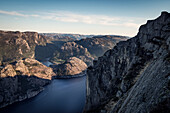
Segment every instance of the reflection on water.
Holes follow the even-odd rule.
[[[51,58],[47,58],[43,61],[42,62],[43,64],[49,67],[49,66],[53,64],[54,63],[49,62],[49,59]]]
[[[1,110],[0,109],[0,113],[81,113],[85,104],[85,92],[86,86],[85,84],[86,78],[85,76],[83,77],[76,78],[70,79],[59,79],[53,80],[51,84],[47,86],[46,87],[44,91],[37,96],[33,98],[20,102],[16,103]]]

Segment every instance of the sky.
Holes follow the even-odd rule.
[[[33,31],[41,33],[74,33],[78,34],[109,35],[114,35],[135,36],[137,33],[140,25],[145,24],[147,20],[154,19],[160,15],[162,11],[166,11],[170,12],[170,0],[0,0],[0,30],[17,31]]]

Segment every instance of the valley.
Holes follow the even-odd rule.
[[[0,113],[170,113],[170,12],[170,0],[1,0],[0,5]]]
[[[37,95],[44,90],[44,86],[51,83],[54,78],[72,78],[84,76],[87,66],[91,65],[93,60],[97,58],[97,56],[102,55],[106,51],[114,46],[119,41],[128,39],[127,37],[119,36],[103,36],[87,38],[82,39],[78,40],[71,37],[73,35],[60,36],[53,33],[52,37],[48,35],[39,34],[35,32],[23,32],[15,31],[17,32],[7,31],[0,31],[0,43],[1,41],[0,50],[0,60],[1,64],[0,73],[0,107],[4,107],[14,103],[20,101],[33,97]],[[97,54],[91,54],[94,52],[91,50],[102,51]],[[111,41],[108,45],[107,41]],[[87,46],[90,42],[91,46]],[[70,40],[68,40],[68,36]]]

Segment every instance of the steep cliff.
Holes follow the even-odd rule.
[[[59,41],[53,41],[53,48],[56,48],[55,51],[53,51],[53,55],[51,59],[52,62],[56,63],[56,62],[60,63],[61,60],[66,60],[71,57],[76,57],[84,61],[88,66],[92,64],[93,59],[97,58],[97,57],[101,56],[108,50],[113,48],[117,42],[127,40],[127,37],[123,36],[114,36],[109,35],[105,36],[96,36],[89,38],[87,38],[79,40],[69,42]],[[51,48],[50,45],[47,44],[48,53],[45,53],[45,48],[41,48],[44,49],[44,54],[43,56],[49,55],[47,54],[51,52],[50,51],[55,50]],[[39,48],[38,52],[40,50]],[[39,56],[41,56],[40,54]],[[50,48],[52,49],[49,49]]]
[[[99,57],[97,61],[94,61],[93,65],[87,69],[87,96],[86,103],[85,112],[94,113],[144,113],[148,112],[153,113],[157,112],[162,113],[160,112],[166,113],[170,112],[170,50],[170,14],[166,12],[162,12],[161,16],[154,20],[150,20],[144,25],[140,26],[139,33],[135,37],[123,42],[118,43],[113,49],[109,50],[101,57]]]
[[[53,56],[55,56],[60,59],[66,60],[70,58],[71,57],[76,57],[82,60],[86,63],[89,64],[93,61],[93,57],[91,55],[88,51],[87,48],[85,48],[82,46],[74,42],[67,42],[62,45],[64,46],[61,46],[61,49],[59,53],[57,55],[57,53]]]
[[[87,48],[87,49],[94,58],[100,57],[101,56],[108,50],[113,48],[116,44],[117,43],[120,41],[124,41],[127,40],[127,37],[123,36],[115,36],[108,35],[104,36],[95,36],[91,38],[82,39],[74,42],[78,43],[77,44],[81,45],[85,48]]]
[[[7,31],[0,31],[0,62],[7,63],[13,62],[22,58],[34,58],[35,53],[35,49],[36,45],[44,45],[46,44],[46,40],[44,36],[42,36],[35,32],[23,32],[15,31],[17,32]]]
[[[71,57],[62,64],[56,65],[57,66],[54,65],[52,66],[54,71],[56,74],[56,75],[60,76],[61,75],[76,75],[81,73],[86,70],[87,66],[86,63],[85,63],[81,60],[79,58],[73,57]]]
[[[49,83],[51,79],[54,74],[52,69],[46,66],[34,59],[28,58],[25,59],[17,61],[0,67],[0,108],[8,105],[18,101],[21,101],[27,98],[30,98],[36,95],[43,90],[43,86],[44,86]]]
[[[35,53],[35,47],[38,45],[45,45],[47,41],[45,37],[38,34],[39,33],[33,32],[23,32],[15,31],[17,32],[7,31],[0,31],[0,108],[8,105],[18,101],[21,101],[27,98],[30,98],[36,95],[43,90],[43,86],[49,83],[51,79],[54,74],[52,69],[42,64],[38,61],[34,59],[33,60]]]

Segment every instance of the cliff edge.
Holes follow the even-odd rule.
[[[93,61],[93,65],[87,69],[87,95],[86,104],[84,112],[93,113],[144,113],[148,112],[151,113],[160,112],[158,113],[164,112],[162,113],[170,112],[170,50],[170,13],[166,12],[162,12],[161,16],[154,20],[149,20],[146,24],[141,26],[138,33],[135,37],[123,42],[118,43],[113,49],[109,50],[101,57],[99,57],[97,61]]]
[[[68,76],[66,75],[71,76],[81,74],[82,72],[86,70],[87,66],[85,62],[84,62],[78,58],[74,57],[70,57],[67,61],[66,59],[66,62],[62,63],[64,64],[54,65],[52,66],[54,71],[57,77],[58,76],[66,76],[64,75]]]

